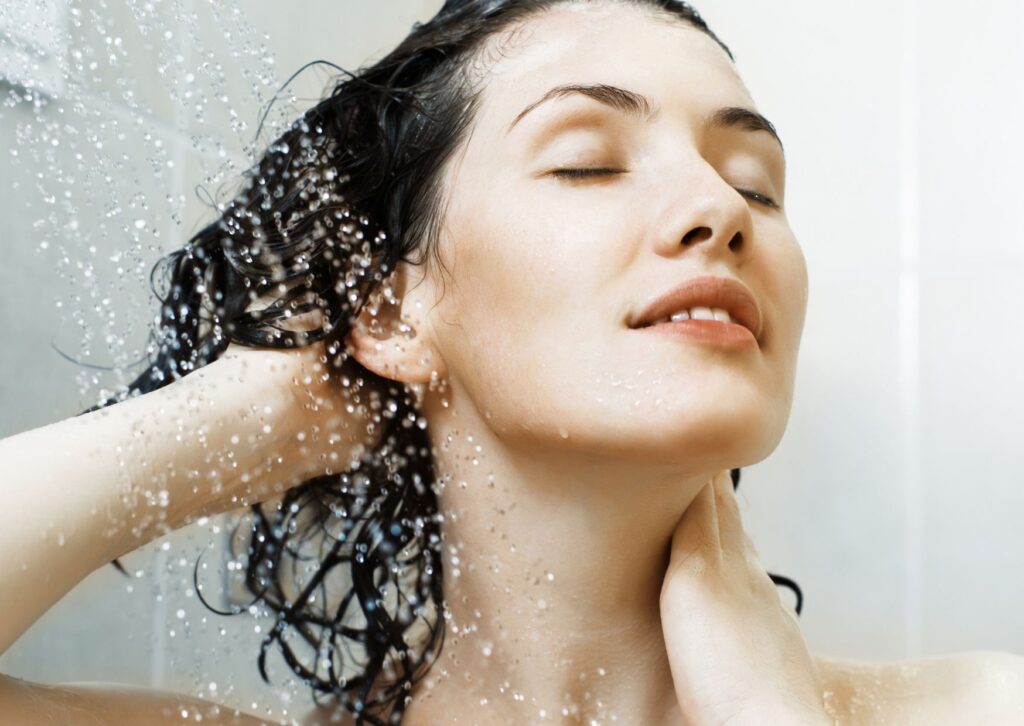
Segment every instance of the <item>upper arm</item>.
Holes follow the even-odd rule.
[[[74,724],[82,726],[104,726],[130,723],[140,726],[159,725],[199,720],[203,723],[227,726],[266,726],[271,723],[246,713],[211,702],[188,696],[123,685],[99,684],[76,684],[42,685],[0,675],[0,711],[7,722],[27,726],[61,724]]]

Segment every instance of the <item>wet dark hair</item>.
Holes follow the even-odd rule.
[[[407,387],[364,369],[346,350],[344,339],[373,292],[384,286],[400,260],[426,265],[435,249],[444,212],[440,173],[465,136],[479,106],[479,63],[490,38],[553,6],[586,0],[449,0],[430,21],[415,24],[407,37],[384,58],[343,76],[330,92],[270,145],[247,175],[242,191],[221,209],[220,216],[153,269],[154,289],[162,304],[147,369],[109,404],[160,388],[219,358],[230,343],[280,349],[323,343],[330,363],[359,391],[352,400],[372,411],[380,445],[346,471],[314,478],[286,491],[278,501],[252,505],[244,557],[245,586],[258,604],[275,615],[275,625],[265,636],[258,659],[259,672],[267,682],[266,657],[275,645],[291,669],[314,690],[314,700],[333,697],[361,723],[400,724],[412,687],[428,670],[444,642],[440,517],[434,468],[425,424]],[[677,0],[616,0],[653,11],[668,20],[685,22],[707,34],[732,56],[692,7]],[[300,330],[285,323],[312,311],[321,314],[319,326]],[[803,596],[793,581],[771,574],[775,582],[795,589],[799,614]],[[347,579],[330,577],[336,568],[347,567]],[[271,301],[261,309],[251,307],[257,298]],[[740,469],[731,471],[737,487]]]

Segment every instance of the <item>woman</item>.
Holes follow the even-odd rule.
[[[908,663],[863,663],[812,656],[743,529],[731,484],[740,467],[763,460],[779,443],[788,417],[807,298],[807,268],[784,212],[784,152],[775,130],[757,111],[727,51],[691,8],[673,0],[496,0],[449,3],[388,56],[338,87],[270,148],[243,192],[218,220],[172,257],[156,358],[127,401],[0,441],[0,468],[12,516],[4,525],[0,645],[5,649],[45,610],[92,570],[197,517],[256,503],[245,561],[247,587],[278,618],[259,660],[274,650],[325,699],[308,722],[752,724],[1024,722],[1021,659],[1008,654],[973,653]],[[5,679],[0,704],[16,723],[182,720],[255,724],[259,718],[179,696],[80,684],[51,687]]]

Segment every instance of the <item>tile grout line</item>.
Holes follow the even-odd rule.
[[[925,556],[923,537],[923,496],[921,476],[920,437],[920,262],[921,258],[920,161],[920,80],[918,22],[921,16],[919,0],[902,0],[899,154],[900,173],[899,300],[899,342],[900,440],[899,469],[904,487],[905,522],[904,541],[905,570],[904,601],[904,657],[919,657],[922,652],[922,605]]]
[[[165,687],[167,661],[168,601],[172,590],[167,565],[168,555],[162,548],[156,558],[158,570],[156,575],[160,580],[160,590],[163,595],[156,607],[155,628],[151,667],[151,680],[154,687]],[[174,152],[175,162],[171,184],[177,198],[185,193],[185,171],[187,156],[185,145],[188,137],[187,128],[187,119],[181,104],[177,104],[175,108],[173,130],[168,136],[174,139]],[[184,42],[186,26],[184,18],[191,14],[193,9],[193,0],[182,0],[183,10],[179,18],[175,34],[175,42],[184,58],[186,67],[190,66],[192,58],[191,45]],[[174,231],[174,221],[168,221],[169,233]],[[168,233],[168,241],[174,236]]]

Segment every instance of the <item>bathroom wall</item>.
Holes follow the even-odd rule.
[[[814,652],[890,660],[978,648],[1024,652],[1024,543],[1016,528],[1024,508],[1024,455],[1016,440],[1024,428],[1024,305],[1019,298],[1024,252],[1016,205],[1024,143],[1015,126],[1023,111],[1024,50],[1016,39],[1024,8],[1007,0],[994,0],[966,11],[953,2],[834,3],[709,0],[697,6],[729,46],[759,107],[780,128],[788,159],[787,215],[804,249],[810,273],[810,299],[790,424],[782,443],[767,460],[744,470],[740,491],[745,521],[768,569],[798,580],[806,597],[801,622]],[[277,87],[308,60],[327,59],[351,69],[394,45],[415,21],[429,18],[441,2],[415,0],[274,2],[20,0],[0,11],[0,42],[0,74],[41,89],[39,110],[28,101],[0,104],[0,216],[5,220],[0,271],[0,435],[8,435],[77,413],[120,380],[101,366],[131,361],[141,353],[148,316],[147,267],[212,217],[209,200],[229,192],[252,152],[258,119]],[[184,689],[283,715],[303,705],[301,689],[263,687],[256,674],[257,624],[249,617],[217,618],[197,603],[190,578],[196,555],[223,535],[207,527],[186,529],[125,558],[129,579],[109,567],[97,572],[41,619],[0,661],[0,671],[46,681],[104,679]],[[327,74],[313,68],[274,109],[300,108],[318,95]],[[46,18],[36,33],[24,18]]]

